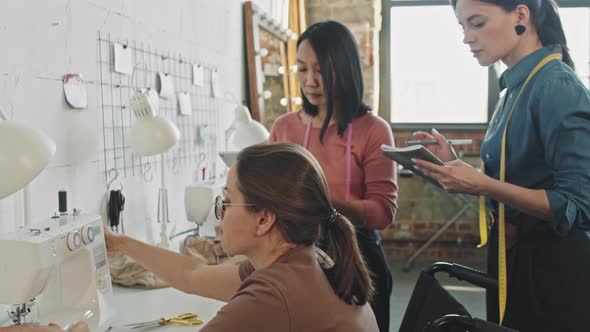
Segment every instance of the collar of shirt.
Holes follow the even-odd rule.
[[[559,45],[548,45],[528,55],[522,59],[515,65],[511,69],[507,69],[501,76],[499,80],[500,87],[500,91],[506,88],[509,90],[521,83],[529,74],[533,69],[543,58],[552,53],[562,53],[562,47]]]

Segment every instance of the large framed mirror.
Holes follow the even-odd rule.
[[[292,103],[289,93],[289,69],[287,61],[287,42],[291,34],[289,30],[282,28],[279,23],[250,1],[244,3],[244,19],[245,25],[249,99],[249,106],[253,118],[261,123],[269,130],[277,117],[292,110]]]

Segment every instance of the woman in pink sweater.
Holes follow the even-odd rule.
[[[376,292],[371,304],[381,332],[389,331],[389,304],[392,287],[391,274],[377,230],[386,228],[392,223],[396,212],[397,187],[394,164],[391,160],[383,156],[380,148],[382,144],[393,145],[393,136],[389,125],[382,119],[370,113],[370,108],[362,102],[363,82],[359,54],[353,35],[344,25],[329,20],[312,25],[297,40],[297,75],[304,101],[302,110],[284,115],[276,120],[271,131],[270,142],[290,142],[300,144],[310,151],[319,162],[327,178],[333,206],[355,224],[358,243],[372,274]]]

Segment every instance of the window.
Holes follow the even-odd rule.
[[[590,8],[571,7],[559,8],[560,16],[566,37],[571,56],[576,67],[576,72],[586,87],[590,89]],[[501,73],[507,68],[500,61],[498,64],[498,72]]]
[[[590,88],[590,8],[570,8],[560,8],[560,16],[572,58],[576,67],[576,71],[586,86],[586,87]]]
[[[390,60],[387,67],[391,77],[382,80],[383,92],[389,97],[382,106],[386,110],[382,113],[389,119],[394,127],[405,129],[426,128],[433,126],[443,129],[484,129],[498,97],[497,77],[506,68],[502,66],[481,67],[471,54],[467,45],[462,42],[463,34],[448,0],[394,0],[383,2],[390,6],[390,10],[384,13],[384,36],[381,40],[390,45],[384,56],[388,56]],[[562,22],[572,57],[576,65],[576,71],[586,86],[590,88],[590,13],[589,0],[560,0],[559,2]]]
[[[447,124],[458,123],[483,124],[487,122],[487,105],[488,71],[486,67],[481,67],[471,55],[468,46],[462,43],[463,35],[451,6],[447,4],[440,6],[413,6],[391,7],[391,123],[417,124],[425,122]]]

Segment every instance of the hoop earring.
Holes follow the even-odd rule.
[[[526,27],[522,25],[521,26],[520,24],[515,26],[515,30],[517,35],[521,35],[526,31]]]

